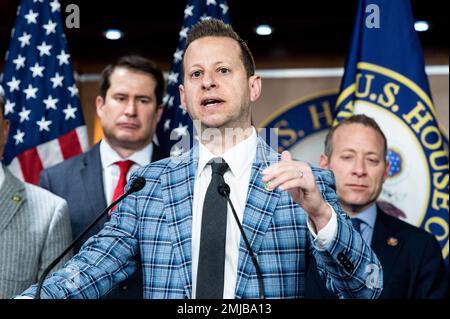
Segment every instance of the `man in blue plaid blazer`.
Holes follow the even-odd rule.
[[[257,136],[251,124],[250,104],[259,98],[261,91],[261,78],[254,74],[254,62],[248,47],[231,28],[220,21],[214,19],[202,21],[190,30],[183,61],[184,73],[184,84],[180,86],[182,105],[197,123],[200,142],[181,157],[164,159],[149,165],[135,173],[132,179],[142,175],[147,182],[143,189],[129,196],[117,207],[117,211],[101,231],[87,241],[78,254],[45,281],[42,290],[42,298],[99,298],[135,271],[136,267],[134,256],[139,254],[144,276],[144,298],[195,298],[198,262],[200,205],[205,183],[203,172],[211,168],[204,164],[213,157],[222,156],[231,168],[223,177],[234,186],[230,192],[241,215],[243,228],[260,265],[266,298],[303,298],[305,274],[310,258],[315,258],[319,272],[326,281],[327,288],[342,298],[377,298],[382,290],[382,270],[378,259],[351,224],[347,216],[341,209],[335,192],[333,175],[328,171],[311,167],[305,163],[293,161],[288,151],[278,154]],[[231,249],[233,238],[227,230],[227,247],[225,253],[225,272],[217,276],[226,276],[223,298],[259,298],[258,277],[246,246],[239,235],[235,249]],[[227,128],[244,132],[231,139],[211,138],[213,132],[226,137]],[[34,297],[36,287],[30,287],[22,296]],[[234,163],[245,163],[245,157],[249,157],[248,167],[234,167]]]

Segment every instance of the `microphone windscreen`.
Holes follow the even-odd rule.
[[[230,191],[230,188],[228,184],[224,183],[220,183],[218,187],[218,190],[219,194],[224,195],[222,196],[229,195]]]
[[[146,182],[145,178],[138,176],[140,177],[136,177],[132,182],[131,187],[130,185],[130,190],[131,192],[135,192],[140,190],[145,186]]]

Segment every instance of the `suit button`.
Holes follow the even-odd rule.
[[[122,291],[125,291],[129,288],[125,285],[123,285],[121,288]]]
[[[351,272],[354,268],[353,264],[350,262],[349,262],[345,264],[344,268],[349,272]]]
[[[344,253],[340,252],[337,258],[339,262],[347,272],[349,272],[353,271],[354,267],[354,266],[350,260],[347,257]]]

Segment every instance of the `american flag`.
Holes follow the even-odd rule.
[[[16,23],[11,35],[12,39],[7,53],[2,82],[6,100],[5,109],[5,116],[10,122],[9,136],[4,155],[4,162],[18,178],[37,185],[41,170],[87,150],[87,135],[70,59],[64,34],[64,27],[61,17],[61,7],[58,0],[22,0],[17,11]]]
[[[192,144],[192,122],[188,114],[182,109],[180,101],[179,91],[178,87],[182,82],[182,55],[184,50],[187,33],[191,26],[202,20],[213,18],[220,19],[229,24],[228,11],[228,7],[225,0],[189,0],[184,10],[184,21],[179,36],[179,41],[178,46],[173,56],[173,62],[168,78],[167,92],[164,98],[164,112],[157,128],[157,136],[158,142],[161,148],[173,156],[177,156],[187,150],[178,141],[184,136],[190,135]]]

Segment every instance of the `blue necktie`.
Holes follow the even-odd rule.
[[[351,223],[352,221],[353,226],[355,229],[356,230],[361,234],[361,224],[364,223],[361,219],[357,218],[351,218]]]

